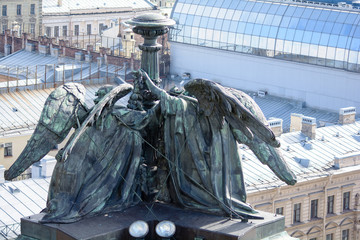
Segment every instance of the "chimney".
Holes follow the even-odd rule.
[[[290,132],[297,131],[301,131],[302,127],[302,122],[303,116],[302,114],[292,113],[291,114],[291,119],[290,128]]]
[[[102,57],[97,57],[97,63],[98,67],[101,67],[104,63],[104,58]]]
[[[79,51],[75,53],[75,60],[79,61],[83,61],[84,59],[84,53],[81,51]]]
[[[5,167],[2,165],[0,165],[0,184],[5,183],[4,172],[5,174]]]
[[[90,54],[86,54],[85,57],[85,62],[87,62],[91,63],[92,61],[92,55]]]
[[[33,52],[35,49],[35,45],[31,43],[26,43],[25,50],[25,51],[29,52]]]
[[[283,132],[282,123],[283,125],[283,120],[278,118],[270,118],[268,121],[269,126],[270,128],[274,133],[276,137],[279,137]]]
[[[53,47],[51,51],[51,55],[54,57],[59,57],[59,53],[60,49],[58,48]]]
[[[315,139],[316,135],[316,119],[311,117],[303,116],[302,121],[302,125],[301,132],[306,135],[309,139]]]
[[[56,161],[55,157],[54,157],[47,155],[42,159],[41,158],[40,162],[34,163],[32,166],[32,178],[42,178],[51,177],[57,161]]]
[[[41,43],[38,48],[39,49],[39,53],[45,55],[46,55],[50,53],[50,50],[49,46],[45,45],[41,45]]]
[[[350,124],[355,122],[356,108],[354,107],[348,107],[346,108],[340,108],[339,113],[339,122],[341,125]]]

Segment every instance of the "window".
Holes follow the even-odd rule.
[[[35,4],[31,4],[30,7],[30,13],[31,15],[35,15]]]
[[[12,152],[12,143],[5,143],[4,150],[4,157],[12,156],[13,155]]]
[[[334,212],[334,195],[330,196],[328,196],[327,203],[327,213],[329,214],[333,214]]]
[[[318,199],[314,199],[316,200],[311,200],[311,211],[310,216],[311,220],[313,218],[317,218],[318,210]]]
[[[18,16],[21,15],[21,6],[19,3],[17,6],[17,14]]]
[[[67,36],[67,26],[63,26],[62,33],[63,36]]]
[[[74,28],[74,32],[75,36],[79,36],[79,25],[75,25]]]
[[[342,240],[349,240],[349,229],[345,229],[347,230],[342,230]]]
[[[91,35],[91,24],[87,24],[87,35]]]
[[[47,37],[51,37],[51,27],[46,27],[46,33]]]
[[[3,5],[2,8],[2,16],[7,16],[7,5]]]
[[[312,238],[309,240],[317,240],[317,238]]]
[[[6,31],[8,27],[7,24],[3,24],[2,27],[2,33],[5,33],[5,29]]]
[[[35,34],[35,24],[30,24],[30,32],[31,34]]]
[[[326,240],[333,240],[333,233],[329,234],[326,235]]]
[[[284,215],[284,208],[282,207],[278,208],[276,208],[276,214],[279,215]]]
[[[343,193],[343,210],[346,211],[344,210],[349,210],[350,208],[350,192],[347,192]]]
[[[105,24],[101,23],[99,25],[99,34],[103,34],[102,33],[105,28],[104,29],[104,25]]]
[[[294,204],[294,212],[293,219],[293,223],[300,222],[300,215],[301,207],[301,203],[297,203],[299,204]]]
[[[59,26],[55,26],[54,29],[54,37],[59,37]]]

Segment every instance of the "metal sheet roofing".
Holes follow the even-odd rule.
[[[10,93],[0,94],[0,136],[5,135],[17,133],[17,134],[21,133],[25,129],[31,129],[35,127],[40,117],[41,112],[45,102],[48,96],[55,88],[51,88],[49,89],[29,90],[14,92]],[[102,85],[84,85],[86,90],[85,102],[88,107],[92,107],[94,104],[92,100],[96,98],[95,93]],[[123,105],[127,103],[128,98],[124,98],[119,101]]]
[[[293,132],[284,134],[279,138],[281,143],[281,150],[286,161],[297,177],[299,182],[309,179],[336,173],[336,172],[354,168],[360,168],[360,166],[348,167],[343,169],[337,170],[333,167],[335,157],[343,156],[351,153],[360,154],[360,120],[354,123],[346,125],[336,125],[318,128],[316,130],[316,139],[306,141],[306,136],[300,132]],[[245,180],[248,192],[253,192],[284,185],[267,166],[260,164],[251,150],[239,144],[239,151],[244,156],[242,161],[244,170]]]
[[[62,0],[61,6],[58,4],[59,0],[43,0],[43,6],[42,8],[43,14],[60,13],[69,13],[75,10],[106,10],[110,12],[116,11],[117,9],[122,8],[125,10],[130,10],[153,9],[154,5],[150,1],[142,0],[102,0],[98,1],[94,0]]]
[[[99,72],[108,72],[110,77],[115,74],[117,75],[124,76],[124,68],[119,66],[112,65],[104,66],[99,68],[96,62],[89,63],[76,61],[75,59],[66,57],[60,57],[60,58],[49,55],[40,54],[36,52],[29,52],[22,50],[0,59],[0,75],[4,79],[8,77],[19,80],[5,82],[0,81],[0,88],[34,85],[38,83],[49,83],[67,81],[72,81],[83,80],[89,77],[91,72],[91,76],[97,76],[96,73]],[[103,76],[99,73],[99,77]],[[54,68],[55,70],[55,76],[54,73]]]
[[[279,118],[283,120],[283,132],[289,132],[290,130],[291,114],[294,113],[301,114],[305,116],[309,116],[315,118],[317,122],[317,126],[331,125],[338,123],[339,115],[338,113],[331,112],[312,108],[304,107],[302,102],[286,99],[267,95],[264,97],[254,97],[255,102],[257,103],[268,120],[270,117]],[[251,92],[249,95],[253,95]],[[343,107],[348,107],[347,105]]]
[[[3,184],[0,184],[0,239],[10,239],[15,238],[20,232],[20,218],[38,213],[46,207],[46,201],[50,178],[42,178],[40,179],[30,179],[12,182],[7,182]]]

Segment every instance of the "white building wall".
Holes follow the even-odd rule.
[[[256,56],[234,52],[216,49],[171,42],[171,74],[177,74],[181,75],[184,72],[190,72],[193,78],[206,78],[220,83],[226,86],[254,91],[261,90],[267,90],[271,95],[305,101],[307,106],[314,107],[337,112],[339,108],[353,106],[360,108],[360,74],[337,69],[276,59]]]

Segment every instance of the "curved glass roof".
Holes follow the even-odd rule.
[[[251,54],[325,66],[360,72],[360,11],[356,9],[326,5],[280,1],[226,0],[178,0],[172,12],[172,17],[178,24],[169,32],[172,41]]]

